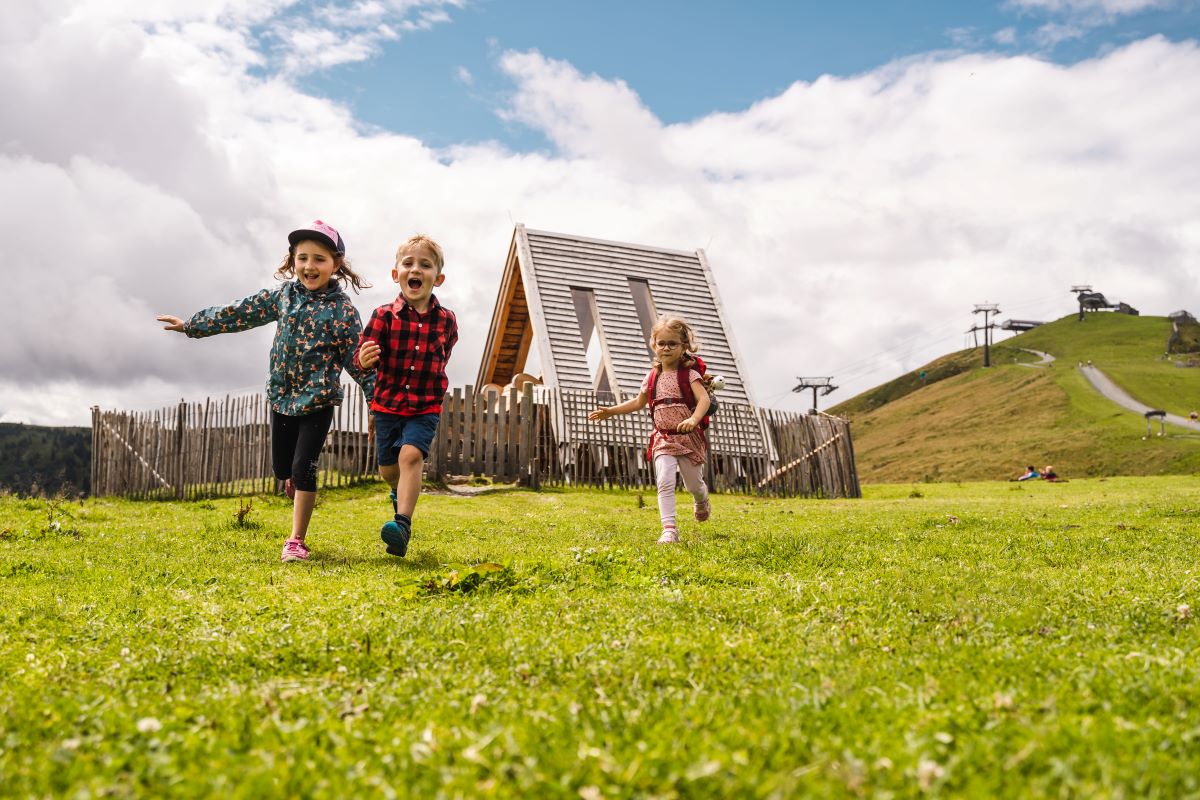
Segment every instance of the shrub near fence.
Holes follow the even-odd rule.
[[[600,423],[586,422],[586,412],[600,404],[610,404],[616,399],[582,391],[526,386],[522,392],[476,392],[471,385],[445,395],[442,419],[426,463],[427,477],[440,481],[451,475],[474,475],[535,488],[545,485],[648,487],[655,482],[644,452],[651,427],[648,414],[623,415]],[[194,498],[278,491],[270,466],[269,407],[264,397],[253,396],[178,405],[145,413],[93,410],[92,486],[94,495]],[[710,434],[709,483],[715,491],[797,496],[861,497],[847,422],[827,415],[802,415],[723,403]],[[368,433],[368,411],[359,386],[349,384],[344,403],[338,407],[319,465],[319,487],[332,487],[375,476],[374,437]]]

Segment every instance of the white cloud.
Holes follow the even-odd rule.
[[[1008,0],[1008,5],[1020,9],[1045,11],[1053,13],[1101,13],[1112,16],[1139,13],[1150,9],[1168,7],[1175,4],[1175,0]]]
[[[1050,49],[1064,41],[1082,38],[1086,32],[1084,28],[1078,25],[1052,22],[1040,26],[1034,33],[1032,38],[1041,48]]]
[[[1015,44],[1017,39],[1016,29],[1012,27],[1008,27],[995,32],[992,36],[993,41],[998,44],[1007,46]]]
[[[535,52],[506,52],[501,56],[500,65],[519,86],[510,108],[502,113],[503,117],[539,130],[567,157],[603,161],[609,169],[616,169],[631,179],[661,179],[670,161],[662,149],[661,124],[629,86],[622,80],[607,80],[595,75],[583,76],[567,62],[549,59]]]
[[[399,38],[391,28],[384,27],[365,33],[348,34],[330,29],[314,29],[304,26],[297,28],[279,26],[274,31],[281,44],[281,50],[284,54],[282,66],[284,73],[293,76],[300,76],[339,65],[364,61],[379,53],[383,43]]]
[[[947,30],[946,35],[953,45],[957,48],[965,49],[969,48],[973,49],[977,46],[979,39],[978,31],[971,27],[955,27]]]
[[[154,313],[186,314],[269,286],[290,227],[320,216],[342,229],[357,270],[378,284],[357,300],[363,314],[392,296],[387,273],[396,243],[421,229],[447,248],[447,282],[438,295],[459,314],[463,337],[450,367],[453,384],[473,383],[511,231],[510,217],[533,227],[684,249],[705,245],[759,401],[801,408],[803,399],[787,393],[797,374],[835,374],[843,398],[961,344],[973,302],[998,301],[1006,316],[1043,317],[1070,313],[1069,284],[1085,281],[1152,314],[1200,306],[1200,167],[1193,155],[1200,133],[1200,55],[1195,44],[1148,39],[1067,68],[1025,57],[964,55],[908,59],[859,76],[802,82],[743,111],[665,126],[621,80],[591,75],[534,52],[504,54],[499,62],[514,83],[507,118],[543,132],[554,151],[514,154],[493,143],[434,151],[417,139],[362,129],[342,106],[302,94],[286,79],[254,77],[262,52],[247,27],[271,24],[270,3],[230,23],[230,6],[214,2],[184,22],[164,17],[149,28],[77,13],[72,21],[28,13],[1,35],[0,79],[27,114],[0,117],[0,202],[14,274],[0,355],[0,419],[86,423],[88,404],[145,408],[263,384],[270,330],[193,342],[159,330]]]

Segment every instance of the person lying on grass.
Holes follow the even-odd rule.
[[[1042,476],[1033,465],[1028,465],[1024,474],[1016,478],[1009,480],[1016,481],[1024,481],[1038,478]]]

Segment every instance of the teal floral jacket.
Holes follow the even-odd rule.
[[[265,289],[232,305],[212,307],[196,313],[184,325],[184,333],[191,338],[201,338],[218,334],[248,330],[274,321],[278,322],[270,354],[270,373],[266,388],[271,407],[280,413],[295,417],[342,403],[341,373],[344,368],[362,386],[368,405],[373,397],[375,371],[363,371],[352,363],[362,329],[361,318],[349,297],[335,281],[319,292],[311,292],[296,280],[272,289]]]

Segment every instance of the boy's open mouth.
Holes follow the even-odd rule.
[[[414,278],[410,278],[407,283],[408,287],[413,291],[418,291],[423,288],[423,283],[420,279]]]

